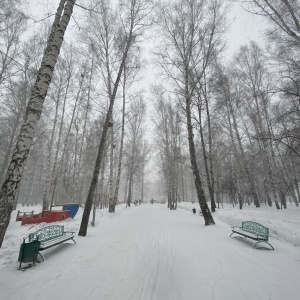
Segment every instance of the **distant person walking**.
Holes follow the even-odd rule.
[[[196,214],[196,210],[197,209],[193,208],[192,211],[194,215]]]

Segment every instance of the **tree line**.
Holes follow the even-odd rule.
[[[156,143],[161,163],[161,173],[164,179],[170,209],[176,208],[177,202],[192,196],[186,183],[186,177],[194,180],[200,206],[206,225],[215,223],[206,204],[209,199],[211,212],[225,200],[242,209],[243,205],[252,203],[257,207],[274,204],[277,209],[286,208],[288,198],[299,207],[299,85],[298,81],[299,39],[299,1],[279,1],[272,3],[266,0],[256,1],[238,1],[251,13],[265,16],[269,21],[270,29],[266,32],[268,46],[265,50],[253,41],[243,47],[229,60],[224,59],[224,52],[228,5],[223,1],[199,1],[187,0],[161,4],[158,9],[159,20],[157,31],[161,38],[155,54],[162,73],[166,80],[164,85],[156,85],[152,91],[156,113],[159,117],[154,120],[156,131]]]
[[[79,234],[85,236],[92,207],[109,207],[109,212],[114,212],[117,201],[121,201],[119,193],[121,171],[123,175],[123,188],[126,193],[126,201],[129,206],[134,199],[142,200],[146,166],[149,155],[149,146],[144,136],[145,126],[142,121],[147,109],[143,92],[137,84],[142,63],[141,53],[138,49],[145,30],[151,23],[150,13],[152,4],[148,1],[122,1],[115,6],[104,0],[77,4],[75,0],[60,0],[52,24],[41,22],[38,32],[33,32],[26,42],[21,42],[22,32],[17,31],[20,24],[16,17],[22,17],[24,33],[29,22],[29,17],[20,10],[19,1],[14,1],[14,6],[10,5],[10,1],[2,0],[1,16],[5,17],[1,24],[1,42],[2,75],[1,86],[1,136],[0,165],[2,169],[0,200],[0,244],[2,244],[6,229],[9,223],[11,212],[18,202],[25,204],[43,203],[43,209],[48,209],[56,196],[58,186],[62,186],[71,202],[83,204],[85,208]],[[75,33],[78,44],[67,40],[63,43],[64,35],[72,15],[76,9],[81,10],[80,30]]]
[[[10,219],[11,212],[19,201],[25,205],[41,203],[46,210],[56,197],[58,186],[63,186],[70,200],[85,206],[79,234],[85,236],[91,211],[95,225],[95,212],[98,207],[106,207],[113,213],[118,201],[126,201],[129,206],[133,200],[143,200],[146,170],[151,148],[145,136],[146,131],[147,101],[154,107],[153,115],[155,152],[170,209],[176,209],[178,201],[192,200],[197,197],[206,225],[214,224],[212,213],[226,199],[241,208],[246,204],[286,207],[288,195],[298,207],[300,196],[298,179],[299,173],[299,88],[298,83],[299,1],[283,0],[272,3],[266,0],[240,1],[249,12],[265,16],[269,21],[271,29],[267,32],[268,48],[263,50],[255,41],[241,47],[231,60],[224,60],[225,34],[227,30],[228,2],[217,0],[150,1],[142,0],[124,0],[116,2],[105,0],[82,1],[60,0],[51,24],[48,18],[40,22],[37,30],[29,30],[30,18],[20,7],[20,1],[0,0],[0,89],[1,93],[0,156],[0,248]],[[150,95],[146,96],[139,85],[144,67],[143,44],[148,28],[154,38],[154,55],[163,83],[152,85]],[[76,29],[70,38],[64,37],[73,16]],[[125,197],[120,200],[120,187]]]

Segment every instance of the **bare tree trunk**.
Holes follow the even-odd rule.
[[[131,31],[128,38],[122,60],[114,87],[113,93],[110,99],[109,107],[107,112],[105,121],[103,129],[100,143],[97,156],[93,175],[83,214],[82,221],[80,226],[79,235],[82,236],[86,236],[89,218],[90,213],[93,201],[94,194],[96,186],[98,181],[99,171],[103,155],[103,152],[106,140],[107,133],[110,120],[111,120],[114,103],[116,97],[117,91],[122,73],[124,68],[127,57],[128,51],[131,45],[132,41],[132,31]]]
[[[250,171],[246,161],[244,150],[241,140],[240,134],[238,128],[235,114],[234,113],[231,101],[229,101],[229,108],[230,112],[233,122],[233,126],[237,140],[239,148],[239,150],[245,171],[247,177],[250,185],[250,191],[253,197],[255,206],[258,207],[260,207],[260,203],[258,197],[255,186],[253,176]]]
[[[186,91],[186,109],[187,123],[188,137],[190,157],[191,164],[195,183],[199,203],[201,210],[203,216],[205,221],[205,225],[214,225],[215,223],[208,206],[206,201],[201,179],[200,174],[197,163],[195,148],[193,131],[191,117],[191,100],[188,94],[188,91]],[[187,88],[188,84],[186,84]]]
[[[214,190],[214,177],[213,166],[212,143],[211,122],[210,117],[209,106],[207,94],[206,72],[203,72],[203,79],[204,83],[199,87],[201,88],[204,100],[207,118],[208,140],[208,151],[206,151],[205,141],[203,132],[202,111],[202,99],[200,90],[197,91],[198,95],[198,102],[197,104],[199,119],[200,134],[203,153],[204,162],[205,168],[208,187],[211,203],[211,211],[215,213],[216,206],[214,196],[215,191]]]
[[[129,181],[129,171],[127,174],[125,185],[124,199],[124,203],[127,203],[126,199],[127,197],[127,193]]]
[[[209,169],[207,153],[205,143],[203,131],[202,117],[201,113],[202,109],[201,110],[201,106],[198,102],[197,108],[198,106],[199,124],[199,129],[201,142],[203,155],[205,170],[207,181],[208,188],[211,202],[211,211],[214,212],[215,212],[214,193],[213,184],[212,186],[211,177],[211,173]]]
[[[10,137],[10,141],[8,147],[6,151],[5,158],[4,156],[2,167],[0,171],[0,185],[2,182],[3,176],[5,173],[7,166],[8,161],[12,151],[13,145],[15,141],[15,136],[17,129],[18,125],[17,121],[12,128],[12,133]],[[18,116],[18,120],[20,117],[21,116]]]
[[[77,196],[79,189],[79,183],[78,185],[80,169],[82,158],[83,152],[83,148],[84,142],[86,135],[86,131],[88,115],[90,103],[91,91],[91,84],[93,75],[94,65],[94,59],[92,59],[92,63],[90,72],[88,89],[87,100],[86,109],[84,118],[84,122],[82,136],[80,144],[79,156],[78,161],[78,167],[76,171],[75,178],[75,182],[74,187],[71,194],[72,199],[76,198],[75,197],[75,193]],[[79,204],[79,200],[78,198],[78,202]]]
[[[143,162],[142,170],[141,179],[141,196],[139,201],[139,205],[141,203],[143,203],[144,195],[144,177],[145,173],[144,175],[145,169],[144,171],[145,167]]]
[[[206,108],[207,119],[208,131],[208,145],[209,149],[208,152],[208,156],[210,179],[210,191],[211,197],[210,195],[211,201],[211,208],[212,212],[215,212],[216,207],[214,193],[215,195],[215,182],[213,164],[213,150],[212,139],[211,120],[209,106],[206,88],[207,88],[206,83],[205,73],[204,71],[205,88],[204,97]]]
[[[36,166],[34,166],[33,171],[33,181],[31,187],[31,189],[27,202],[28,203],[32,205],[33,204],[32,199],[33,193],[35,188],[36,180],[36,175],[37,171],[36,170]]]
[[[22,176],[24,165],[27,159],[37,125],[41,115],[45,98],[49,87],[63,40],[65,32],[72,14],[75,0],[61,0],[55,18],[50,35],[48,39],[47,46],[37,77],[26,111],[24,124],[22,125],[15,149],[3,184],[0,193],[0,249],[9,223],[15,197],[19,187]]]
[[[184,198],[186,197],[185,192],[184,175],[184,171],[183,166],[182,156],[180,155],[181,156],[180,160],[181,176],[181,190],[182,196],[182,200],[184,203],[186,199]]]
[[[90,214],[94,199],[94,195],[96,188],[98,180],[101,163],[103,155],[106,138],[107,133],[108,129],[108,124],[111,118],[111,117],[114,101],[112,100],[111,99],[105,122],[103,130],[97,156],[93,175],[88,194],[86,202],[84,208],[83,214],[79,231],[78,235],[82,236],[86,236],[87,230]]]
[[[113,124],[113,121],[111,121],[112,123],[111,129],[111,133],[110,152],[110,167],[109,186],[109,212],[114,212],[113,193],[113,186],[114,164],[113,165],[114,157],[114,147],[113,142],[114,144]]]
[[[44,182],[43,176],[44,172],[44,169],[46,157],[43,156],[42,159],[41,166],[40,164],[40,169],[38,175],[37,188],[38,186],[37,191],[38,191],[36,196],[35,199],[35,206],[37,206],[38,202],[40,205],[40,200],[42,197],[43,193],[41,193]],[[41,151],[43,147],[42,146],[44,145],[41,145]],[[15,207],[14,209],[16,209]]]
[[[298,199],[298,203],[300,200],[300,196],[299,183],[298,184],[299,181],[295,176],[294,181],[294,182],[297,194]]]
[[[52,197],[53,189],[53,182],[59,178],[62,170],[66,153],[69,149],[69,141],[70,133],[74,122],[77,106],[78,101],[79,103],[80,94],[82,87],[84,79],[83,73],[80,78],[79,86],[75,100],[75,102],[70,122],[63,144],[63,148],[61,156],[58,162],[58,156],[62,140],[62,134],[63,130],[67,98],[69,90],[71,84],[72,72],[72,61],[68,62],[67,83],[63,103],[62,116],[59,130],[58,139],[54,161],[53,167],[52,171],[51,182],[48,195],[46,202],[49,202],[49,198]],[[63,183],[64,187],[66,184],[64,181]]]
[[[124,68],[124,74],[123,79],[124,77],[123,84],[123,99],[122,116],[122,120],[121,137],[119,154],[118,167],[117,173],[116,184],[114,193],[113,208],[112,207],[113,212],[115,212],[115,208],[118,197],[119,188],[120,182],[121,171],[122,167],[123,149],[124,144],[125,126],[125,116],[126,92],[125,94],[126,88],[126,68]],[[125,194],[126,196],[126,191]]]
[[[52,131],[51,136],[49,143],[48,152],[48,157],[46,169],[46,174],[45,185],[43,193],[42,210],[46,210],[48,207],[47,199],[48,183],[50,180],[50,174],[52,158],[52,151],[57,122],[58,114],[59,103],[61,91],[61,87],[62,83],[60,81],[60,84],[57,98],[56,105],[55,114],[54,118]]]
[[[133,175],[132,174],[132,170],[130,170],[129,180],[128,185],[128,193],[127,202],[127,206],[130,207],[132,200],[132,179]]]
[[[101,167],[100,181],[99,188],[99,193],[100,205],[100,209],[103,209],[105,207],[104,190],[104,180],[105,166],[105,160],[102,160]],[[103,156],[106,157],[107,147],[105,147]]]
[[[65,93],[64,98],[62,110],[62,114],[58,135],[58,142],[57,142],[55,154],[53,164],[51,175],[50,185],[48,195],[46,194],[48,193],[44,193],[43,201],[43,205],[44,209],[48,209],[49,205],[49,199],[52,198],[52,195],[54,187],[54,181],[56,180],[57,172],[58,156],[62,139],[63,126],[66,106],[67,95],[70,83],[70,76],[68,76],[67,80],[67,84]]]

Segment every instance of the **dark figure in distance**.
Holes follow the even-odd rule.
[[[193,208],[192,211],[194,215],[196,214],[196,210],[197,209]]]

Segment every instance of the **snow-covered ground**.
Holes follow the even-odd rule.
[[[15,210],[0,252],[0,299],[17,300],[41,299],[45,300],[56,299],[89,299],[105,300],[110,299],[123,300],[132,299],[173,300],[177,299],[230,300],[300,300],[299,276],[300,272],[300,208],[291,206],[286,210],[278,211],[274,208],[264,207],[257,209],[252,206],[241,210],[227,206],[218,210],[214,215],[216,226],[204,226],[203,218],[197,214],[193,215],[191,211],[193,207],[200,208],[190,203],[179,203],[177,211],[169,211],[166,205],[156,204],[152,205],[148,204],[129,208],[119,204],[116,214],[110,214],[105,210],[97,212],[96,226],[88,228],[87,237],[75,236],[76,244],[67,242],[42,252],[46,260],[23,272],[18,270],[18,254],[23,237],[47,224],[21,226],[20,222],[15,222]],[[230,238],[231,226],[238,225],[245,220],[256,221],[270,228],[270,242],[276,250],[256,250],[252,248],[253,241],[239,237]],[[65,230],[78,232],[82,214],[82,209],[74,219],[58,223],[65,225]],[[39,212],[42,207],[28,207],[27,211]]]
[[[292,245],[300,247],[300,208],[290,204],[286,210],[277,210],[273,205],[272,209],[268,206],[262,206],[257,209],[254,205],[250,206],[245,205],[241,211],[237,206],[233,207],[225,204],[223,208],[217,209],[215,216],[217,220],[220,220],[232,226],[239,226],[243,221],[248,220],[257,222],[269,228],[269,234],[271,238],[278,239],[282,241],[290,243]],[[194,206],[199,212],[199,205],[185,202],[186,203],[179,203],[177,207],[190,211],[191,211]]]

